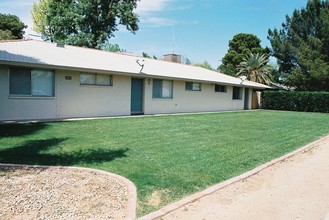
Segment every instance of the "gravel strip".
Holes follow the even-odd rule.
[[[0,219],[125,219],[125,210],[127,205],[128,191],[126,185],[117,179],[107,175],[91,171],[69,169],[53,168],[12,168],[0,167]]]

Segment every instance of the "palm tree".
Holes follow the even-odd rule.
[[[238,76],[242,76],[242,75],[246,76],[248,80],[268,85],[271,85],[272,83],[269,73],[271,72],[271,67],[272,66],[268,65],[269,59],[265,54],[261,54],[257,53],[255,54],[251,53],[245,57],[242,62],[238,65],[237,70],[237,74]]]

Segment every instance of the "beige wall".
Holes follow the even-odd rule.
[[[130,77],[125,76],[113,75],[113,86],[100,86],[80,85],[80,73],[78,72],[57,71],[56,84],[57,118],[80,117],[103,116],[126,115],[130,115]],[[65,76],[72,76],[72,80],[65,80]]]
[[[78,117],[110,116],[125,115],[130,115],[131,77],[127,76],[113,75],[113,86],[84,86],[80,85],[80,72],[55,70],[55,97],[46,98],[36,97],[13,97],[9,95],[9,69],[5,66],[0,66],[0,120],[48,119]],[[232,100],[232,86],[227,86],[227,93],[214,92],[214,84],[206,83],[202,83],[202,91],[185,91],[185,81],[173,81],[173,99],[152,99],[152,79],[145,78],[144,82],[144,89],[143,110],[145,114],[171,113],[190,112],[199,112],[233,110],[244,110],[244,88],[242,100]],[[251,107],[252,89],[249,89],[249,110]],[[71,76],[72,80],[66,80],[64,76]]]
[[[35,119],[56,118],[56,102],[55,98],[35,98],[13,97],[9,97],[9,69],[5,67],[0,67],[0,120],[14,120],[31,119]]]
[[[118,115],[130,115],[130,77],[125,76],[113,75],[113,86],[84,86],[80,85],[80,76],[78,72],[55,70],[55,97],[46,98],[36,97],[15,97],[9,95],[9,71],[7,67],[0,66],[0,120],[14,120],[37,119],[49,119],[75,117],[111,116]],[[71,76],[73,80],[65,80],[65,76]]]
[[[185,91],[185,81],[173,81],[173,99],[152,99],[152,80],[150,80],[150,84],[145,83],[145,89],[144,112],[145,114],[168,113],[191,112],[206,112],[213,111],[236,110],[244,110],[244,88],[243,91],[243,95],[242,100],[232,100],[232,94],[233,86],[227,86],[227,93],[215,92],[214,91],[215,84],[202,83],[201,87],[201,91]],[[251,101],[252,91],[253,90],[249,89],[249,110],[251,107]]]

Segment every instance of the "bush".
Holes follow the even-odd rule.
[[[262,108],[266,109],[280,110],[293,111],[318,112],[329,113],[329,92],[307,92],[285,91],[264,91],[262,98]]]

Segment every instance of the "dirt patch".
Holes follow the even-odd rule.
[[[127,202],[128,191],[126,185],[117,179],[111,176],[91,171],[69,169],[47,168],[8,168],[0,167],[0,219],[125,219],[125,213]]]
[[[161,191],[153,191],[149,198],[148,199],[147,204],[154,207],[158,207],[161,203],[161,199],[162,195]]]

